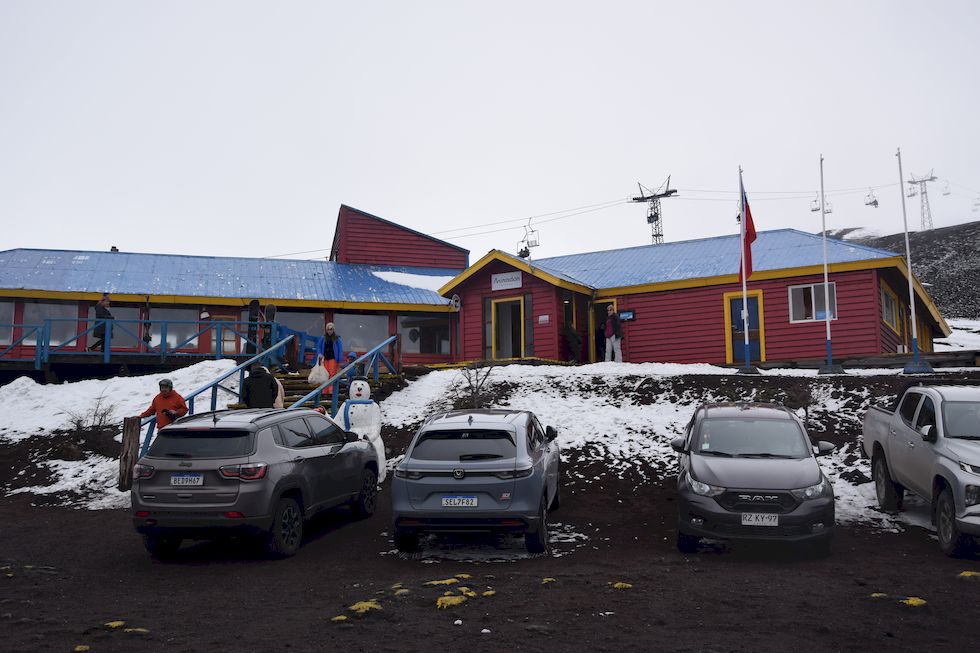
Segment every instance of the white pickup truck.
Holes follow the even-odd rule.
[[[957,385],[953,382],[943,384],[917,383],[907,387],[891,410],[875,407],[869,409],[863,422],[863,448],[872,461],[872,472],[878,503],[883,510],[893,512],[901,509],[905,490],[911,491],[930,502],[941,549],[950,557],[962,553],[971,543],[972,537],[980,536],[980,385]]]

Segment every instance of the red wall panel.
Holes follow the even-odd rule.
[[[384,265],[402,265],[420,267],[449,268],[459,270],[466,268],[468,263],[468,252],[440,241],[348,207],[341,206],[337,227],[336,260],[341,263],[350,263]]]

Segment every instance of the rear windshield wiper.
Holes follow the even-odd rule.
[[[461,454],[458,459],[462,461],[467,460],[495,459],[504,457],[502,455],[490,453],[475,453],[471,454]]]
[[[712,450],[702,450],[694,452],[701,455],[707,455],[727,457],[733,457],[735,455],[727,452]]]
[[[168,457],[185,458],[189,458],[193,457],[192,454],[180,452],[170,452],[163,454]]]

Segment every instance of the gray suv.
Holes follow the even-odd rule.
[[[534,553],[546,552],[548,545],[548,513],[560,507],[559,476],[560,451],[553,426],[545,428],[531,412],[517,410],[472,410],[440,413],[427,418],[395,470],[392,486],[394,544],[402,551],[417,551],[420,534],[438,532],[502,532],[523,533],[527,549]]]
[[[670,444],[680,455],[677,547],[683,552],[695,552],[701,538],[805,542],[824,552],[829,552],[835,521],[834,489],[818,464],[814,455],[826,455],[836,449],[832,443],[819,441],[815,450],[801,422],[796,415],[781,405],[754,403],[714,403],[699,406],[686,428],[685,436],[674,439]]]
[[[160,431],[146,453],[136,464],[131,495],[134,526],[144,537],[145,546],[153,557],[165,557],[177,551],[183,539],[206,539],[235,534],[261,536],[268,554],[278,558],[293,555],[301,545],[304,519],[321,510],[349,503],[358,518],[372,515],[376,508],[378,463],[371,443],[343,430],[334,422],[312,410],[261,409],[211,412],[185,417]]]

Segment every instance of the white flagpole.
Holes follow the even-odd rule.
[[[908,285],[912,336],[911,340],[913,352],[913,362],[905,366],[904,373],[928,373],[933,371],[931,366],[926,362],[920,363],[917,339],[917,330],[914,292],[908,228],[905,197],[903,187],[904,183],[900,148],[898,148],[896,154],[898,162],[900,181],[899,188],[901,196],[906,256],[906,262],[908,270]]]
[[[739,198],[740,214],[741,269],[743,302],[742,303],[742,323],[744,335],[744,350],[745,368],[750,369],[749,322],[749,314],[747,300],[747,284],[745,246],[746,228],[745,195],[742,177],[742,169],[739,165],[739,180],[740,194]]]
[[[820,200],[822,227],[824,294],[825,303],[826,345],[827,362],[825,370],[820,371],[829,374],[834,372],[832,353],[831,326],[831,311],[829,299],[829,278],[826,221],[826,211],[824,189],[824,171],[823,166],[824,158],[822,154],[820,156]]]

